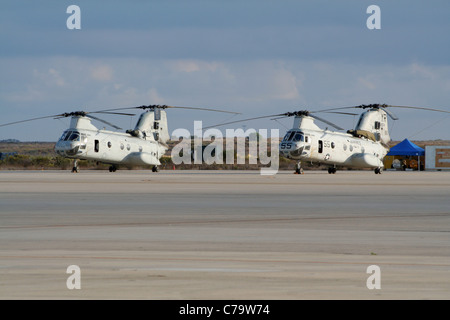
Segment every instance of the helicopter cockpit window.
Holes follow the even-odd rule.
[[[72,141],[78,141],[80,140],[80,136],[78,132],[74,131],[68,138],[67,140]]]
[[[295,130],[294,132],[291,132],[289,138],[286,140],[291,141],[295,134]]]
[[[68,131],[64,139],[64,141],[68,141],[70,138],[72,134],[72,131]]]
[[[296,142],[301,141],[303,141],[303,135],[299,133],[296,133],[294,137],[294,141]]]
[[[62,141],[63,141],[68,137],[66,136],[70,136],[71,131],[64,131],[62,135],[59,140]]]
[[[287,141],[291,133],[292,132],[287,132],[283,139],[283,141]]]

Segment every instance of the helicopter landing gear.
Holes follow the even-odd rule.
[[[302,167],[301,169],[301,162],[299,161],[296,163],[295,172],[293,173],[298,174],[303,174],[304,172]]]
[[[335,174],[337,172],[337,168],[335,167],[329,167],[328,169],[328,173],[331,174]]]
[[[153,166],[152,168],[152,172],[159,172],[159,168],[157,166]]]
[[[116,172],[117,168],[116,166],[112,165],[109,167],[109,172]]]
[[[76,158],[73,162],[73,167],[71,171],[73,173],[78,173],[78,167],[77,163],[78,165],[78,161]]]
[[[377,168],[374,170],[375,174],[380,174],[384,171],[383,170],[380,166],[379,168]]]

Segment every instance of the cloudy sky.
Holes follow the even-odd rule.
[[[234,117],[218,113],[172,109],[168,111],[170,132],[180,127],[193,131],[193,120],[202,120],[205,126],[233,120],[307,109],[311,111],[328,108],[377,103],[436,108],[450,111],[450,2],[446,0],[371,1],[357,0],[330,1],[312,0],[143,0],[125,1],[65,0],[43,1],[2,0],[0,4],[0,124],[26,119],[80,110],[89,111],[154,104],[220,109],[241,112],[242,116]],[[450,139],[450,114],[398,109],[393,111],[401,119],[390,123],[392,139],[399,140]],[[15,138],[24,141],[55,141],[69,124],[68,119],[47,119],[0,128],[0,139]],[[292,118],[277,121],[263,120],[229,126],[234,128],[279,129],[281,136],[292,124]],[[81,8],[81,30],[67,29],[67,7],[74,4]],[[368,30],[366,22],[371,15],[365,11],[373,3],[381,8],[381,30]],[[321,116],[347,129],[354,127],[358,117],[327,114]],[[107,120],[127,129],[134,127],[137,117],[104,116]]]

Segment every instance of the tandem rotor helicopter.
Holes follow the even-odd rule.
[[[110,165],[109,171],[114,173],[119,165],[151,165],[153,172],[157,172],[160,164],[160,159],[165,153],[168,148],[167,142],[170,138],[168,128],[167,115],[165,109],[173,108],[199,110],[239,114],[235,112],[203,108],[181,107],[162,105],[150,105],[144,106],[112,109],[90,112],[79,111],[48,116],[13,122],[0,125],[0,127],[30,121],[48,118],[58,119],[67,117],[71,117],[70,126],[62,135],[55,145],[55,152],[59,155],[73,160],[72,172],[78,172],[78,160],[92,160]],[[122,132],[99,129],[91,123],[92,119],[102,122],[120,131],[121,128],[111,123],[92,115],[93,113],[100,114],[111,114],[132,116],[136,114],[117,112],[115,111],[125,109],[139,109],[146,110],[140,116],[134,129]]]
[[[381,174],[384,167],[383,159],[389,151],[388,144],[391,140],[388,128],[388,115],[394,120],[398,120],[397,116],[387,108],[405,108],[450,113],[450,111],[419,107],[397,106],[382,104],[370,104],[348,107],[344,107],[315,111],[297,111],[245,119],[224,123],[219,126],[245,121],[272,117],[274,120],[286,117],[294,117],[293,126],[285,135],[279,145],[280,155],[288,159],[297,160],[295,173],[302,174],[303,170],[301,166],[301,161],[329,166],[328,173],[333,174],[337,172],[337,167],[370,168],[374,170],[375,174]],[[366,110],[361,114],[355,129],[349,130],[345,133],[320,129],[313,121],[318,120],[340,130],[344,129],[328,121],[313,114],[317,112],[338,113],[351,115],[357,114],[337,111],[351,108],[358,108]]]

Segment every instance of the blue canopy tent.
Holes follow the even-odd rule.
[[[425,150],[424,149],[419,147],[407,139],[406,139],[401,142],[390,149],[389,153],[386,155],[391,156],[399,155],[410,156],[421,156],[425,154]]]
[[[425,154],[425,150],[423,148],[419,147],[407,139],[406,139],[391,148],[387,156],[417,156],[418,158],[418,168],[420,171],[420,156],[426,155]]]

